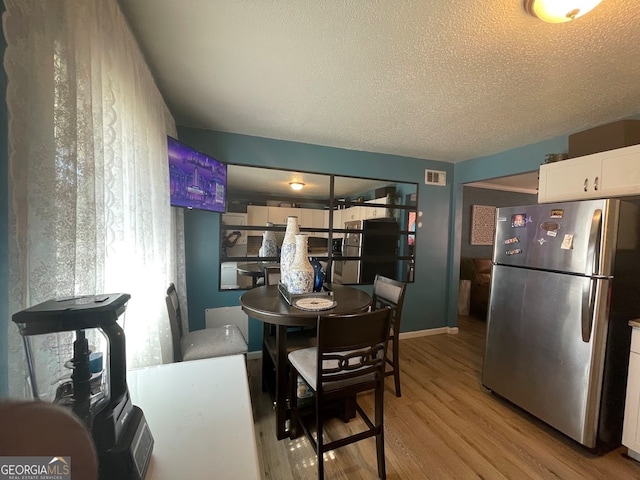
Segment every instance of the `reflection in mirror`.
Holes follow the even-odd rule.
[[[228,213],[222,215],[220,263],[221,267],[220,289],[245,289],[264,284],[264,267],[279,262],[279,251],[284,235],[288,216],[297,216],[301,232],[308,235],[309,257],[317,258],[324,268],[327,280],[347,284],[371,284],[376,273],[405,281],[413,281],[413,261],[416,239],[415,222],[417,199],[417,184],[255,167],[228,165]],[[275,240],[276,249],[262,248],[264,237]],[[299,189],[291,188],[294,183],[301,184]]]

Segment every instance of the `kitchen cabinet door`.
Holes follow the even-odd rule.
[[[299,208],[297,213],[299,225],[300,228],[312,228],[313,217],[310,209]]]
[[[346,211],[345,209],[335,209],[337,210],[333,210],[333,229],[344,229],[344,225],[343,212],[347,212]],[[339,238],[343,238],[343,233],[338,233],[340,234],[335,234],[334,237]]]
[[[611,152],[602,158],[602,194],[607,197],[616,196],[636,195],[640,194],[640,145],[633,146],[619,149]]]
[[[326,228],[324,220],[326,211],[322,210],[314,209],[307,209],[307,211],[311,216],[312,220],[311,223],[311,228]]]
[[[540,173],[538,199],[539,203],[550,202],[640,195],[640,145],[631,146],[544,165],[540,166]]]
[[[362,219],[367,207],[356,206],[345,209],[343,215],[343,221],[363,220]]]
[[[366,212],[362,219],[368,219],[383,218],[387,216],[387,208],[383,207],[371,206],[372,207],[367,206],[365,211]],[[368,203],[383,204],[387,204],[390,198],[387,197],[383,197],[375,199],[365,202]]]
[[[265,206],[252,205],[248,205],[247,207],[248,225],[257,226],[265,226],[269,219],[269,207]]]
[[[287,225],[287,218],[290,216],[297,216],[300,224],[301,222],[301,208],[285,207],[269,207],[269,221],[276,225]]]
[[[538,199],[539,203],[587,199],[601,197],[600,186],[602,175],[602,164],[601,159],[593,159],[590,155],[543,165],[540,168]]]
[[[326,228],[324,224],[324,217],[325,211],[317,209],[297,208],[295,209],[287,209],[290,210],[295,210],[294,214],[289,212],[289,214],[298,215],[299,226],[302,228],[316,228],[320,229],[322,228]]]
[[[630,457],[640,461],[640,375],[640,329],[633,327],[626,396],[622,443],[629,449],[628,453]]]

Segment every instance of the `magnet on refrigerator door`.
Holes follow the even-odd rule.
[[[573,248],[573,241],[574,235],[572,234],[565,234],[561,245],[561,249],[568,250],[574,249]]]

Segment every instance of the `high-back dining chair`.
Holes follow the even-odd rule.
[[[228,325],[198,330],[184,334],[182,326],[182,315],[175,286],[172,282],[167,290],[166,303],[169,316],[173,347],[174,362],[194,360],[236,354],[246,354],[248,350],[248,344],[237,325]]]
[[[281,276],[280,265],[268,265],[263,268],[264,272],[265,285],[276,285],[279,283]]]
[[[371,437],[376,437],[377,465],[379,478],[386,479],[384,444],[383,411],[385,359],[391,314],[390,308],[372,311],[346,315],[321,315],[318,319],[318,328],[317,346],[293,351],[288,356],[291,369],[289,392],[291,403],[291,436],[296,437],[298,425],[302,427],[315,451],[319,480],[324,478],[323,453]],[[355,397],[355,409],[366,425],[366,430],[325,443],[323,411],[329,403]],[[315,407],[312,415],[304,415],[298,404],[296,392],[298,374],[302,377],[315,394]],[[375,392],[374,419],[370,418],[357,402],[357,393],[371,390]],[[312,434],[315,423],[316,437]]]
[[[268,286],[269,285],[278,285],[280,281],[281,277],[281,270],[279,265],[267,265],[263,267],[264,275],[264,284]],[[272,325],[264,323],[264,331],[263,335],[267,334],[271,335],[275,334],[275,327]]]
[[[380,275],[376,275],[374,282],[372,301],[372,309],[391,308],[391,316],[389,340],[391,347],[391,357],[387,356],[386,363],[392,368],[386,369],[385,376],[394,375],[395,391],[397,397],[401,396],[400,372],[399,359],[399,337],[403,303],[406,290],[406,283]]]

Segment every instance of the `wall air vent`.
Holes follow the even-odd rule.
[[[425,184],[430,185],[435,185],[446,186],[446,172],[442,171],[429,170],[425,170]]]

